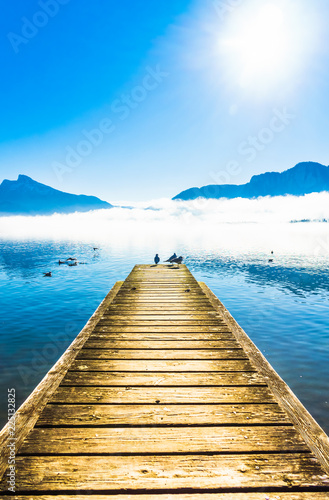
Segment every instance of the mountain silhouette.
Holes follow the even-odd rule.
[[[315,192],[329,191],[329,168],[321,164],[313,162],[304,162],[296,165],[296,166],[281,173],[275,172],[269,172],[253,176],[249,183],[241,185],[209,185],[199,188],[196,187],[188,189],[175,196],[172,200],[193,200],[200,197],[209,199],[212,198],[216,199],[223,198],[231,199],[236,198],[246,198],[250,199],[260,197],[289,195],[300,196]]]
[[[35,181],[26,175],[19,175],[17,181],[4,180],[0,186],[0,215],[49,215],[55,213],[63,213],[84,212],[92,210],[112,208],[112,205],[93,196],[79,195],[71,194],[54,189],[48,186]]]

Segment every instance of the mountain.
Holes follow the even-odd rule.
[[[46,185],[37,182],[25,175],[19,175],[17,181],[4,180],[0,186],[0,215],[47,215],[55,213],[63,213],[84,212],[97,209],[112,208],[112,205],[93,196],[79,195],[71,194],[54,189]]]
[[[200,197],[217,199],[222,198],[226,198],[231,199],[240,197],[249,199],[266,196],[294,195],[299,196],[315,192],[329,191],[329,167],[313,162],[304,162],[296,165],[296,166],[281,173],[275,172],[269,172],[262,174],[253,176],[249,183],[241,185],[210,185],[199,188],[191,188],[182,192],[173,198],[173,200],[193,200]]]

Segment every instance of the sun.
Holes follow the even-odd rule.
[[[236,13],[220,38],[219,45],[221,54],[226,62],[226,69],[241,87],[247,87],[251,85],[255,88],[265,86],[276,81],[289,73],[295,64],[294,55],[295,49],[302,41],[295,22],[289,11],[277,3],[270,2],[262,3],[253,8]]]

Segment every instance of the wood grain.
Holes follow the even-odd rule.
[[[136,405],[104,405],[100,404],[90,405],[48,404],[43,411],[36,426],[87,426],[91,425],[100,426],[120,426],[124,425],[139,426],[166,425],[228,425],[269,425],[290,424],[287,414],[276,404],[253,404],[245,404],[185,405]]]
[[[188,372],[184,373],[170,372],[164,372],[160,373],[156,372],[135,372],[131,373],[119,372],[79,372],[69,371],[62,381],[61,386],[82,386],[87,386],[89,385],[98,387],[105,386],[178,386],[182,387],[187,386],[229,386],[266,385],[265,379],[255,372],[244,372],[232,373],[228,372],[210,373],[194,373]]]
[[[145,359],[156,360],[158,359],[163,360],[173,360],[177,359],[182,360],[207,360],[211,359],[215,360],[228,359],[247,359],[247,357],[241,348],[231,349],[218,349],[214,350],[208,349],[201,350],[193,349],[172,349],[168,350],[164,349],[94,349],[90,348],[86,349],[84,348],[79,353],[76,359],[78,360],[85,359],[106,360],[117,359],[127,360],[131,359],[134,360],[138,359],[147,360]]]
[[[275,402],[274,397],[267,387],[255,387],[251,386],[239,387],[195,387],[191,388],[185,387],[136,387],[119,387],[109,388],[88,386],[86,387],[71,387],[60,386],[50,400],[53,403],[74,403],[93,404],[97,403],[120,404],[162,404],[199,404],[205,402],[209,404],[228,403],[268,403]]]
[[[142,372],[205,372],[239,372],[256,371],[254,367],[249,360],[220,360],[216,361],[212,360],[161,360],[75,360],[71,365],[71,370],[78,371],[101,371]]]
[[[66,455],[73,454],[81,455],[90,454],[117,454],[128,453],[135,454],[152,453],[156,454],[167,453],[221,453],[228,452],[232,453],[289,452],[307,452],[308,448],[302,438],[292,426],[266,427],[257,426],[241,427],[195,427],[168,428],[148,428],[89,428],[35,428],[25,440],[20,449],[19,454],[33,455],[38,454]]]
[[[165,455],[155,456],[127,456],[89,457],[80,456],[68,457],[17,457],[17,472],[16,477],[17,491],[49,491],[86,490],[95,492],[126,489],[135,490],[146,489],[150,491],[157,489],[169,491],[184,488],[198,490],[232,488],[276,488],[328,486],[328,478],[325,478],[318,461],[308,453],[290,453],[288,454],[251,454],[212,456],[203,455],[169,456]],[[4,491],[8,487],[3,481],[0,486],[0,491]]]
[[[268,493],[263,489],[262,493],[256,493],[248,491],[248,493],[194,493],[185,494],[179,493],[161,493],[141,495],[132,495],[128,494],[116,495],[94,495],[92,496],[79,494],[79,500],[268,500],[328,500],[328,493],[315,491],[307,492],[292,493],[287,491],[283,492]],[[43,495],[36,497],[15,495],[16,500],[54,500],[54,496]],[[56,495],[56,500],[72,500],[77,498],[76,495]],[[13,497],[3,497],[8,500]]]
[[[223,340],[208,340],[204,341],[192,340],[187,340],[177,339],[173,341],[172,340],[152,339],[153,340],[143,339],[139,340],[135,339],[126,340],[126,341],[114,338],[110,339],[96,339],[89,337],[89,340],[84,345],[84,349],[125,349],[146,350],[144,349],[153,350],[170,350],[168,349],[177,350],[188,350],[193,349],[193,350],[236,349],[241,347],[236,340],[227,341]]]

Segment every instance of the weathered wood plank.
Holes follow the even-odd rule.
[[[210,318],[206,320],[198,319],[184,320],[166,320],[166,319],[154,321],[145,319],[137,319],[113,318],[107,318],[109,319],[102,318],[100,321],[100,326],[112,325],[117,327],[124,326],[131,326],[135,327],[139,326],[150,327],[153,329],[155,326],[164,327],[177,327],[183,330],[190,326],[202,327],[209,326],[219,326],[224,324],[218,320]]]
[[[182,349],[173,349],[169,350],[161,349],[103,349],[87,349],[83,348],[79,353],[76,359],[126,359],[152,359],[154,360],[159,359],[163,360],[168,359],[190,359],[194,360],[211,359],[217,360],[224,359],[248,359],[241,348],[231,349],[218,349],[214,350],[208,349],[200,350],[192,349],[188,350]]]
[[[189,314],[213,312],[213,308],[209,305],[195,305],[187,303],[182,304],[176,303],[170,305],[166,304],[166,305],[157,304],[139,303],[132,302],[128,303],[127,302],[123,303],[121,302],[107,308],[106,313],[111,314],[114,312],[122,314],[130,314],[134,308],[138,309],[138,314],[172,314],[170,313],[177,314],[177,313],[184,314]]]
[[[104,311],[117,294],[122,286],[122,282],[117,282],[88,321],[85,326],[76,338],[27,399],[16,412],[15,417],[15,429],[16,449],[18,449],[23,440],[33,427],[44,407],[61,382],[71,364],[93,330],[98,322]],[[0,434],[0,447],[2,450],[0,461],[0,476],[1,478],[8,466],[8,453],[9,449],[7,446],[11,439],[11,428],[8,423],[2,430]]]
[[[200,341],[191,339],[187,340],[177,339],[173,341],[155,339],[151,341],[146,339],[140,340],[133,339],[127,340],[122,340],[114,338],[110,339],[96,339],[89,337],[89,340],[84,345],[84,349],[142,349],[142,350],[163,349],[167,350],[172,349],[194,350],[207,349],[211,350],[218,349],[238,349],[240,346],[236,340],[226,341],[228,340],[212,340]]]
[[[254,405],[245,403],[237,405],[222,404],[209,405],[205,404],[199,405],[115,405],[83,405],[53,404],[49,403],[44,409],[38,421],[36,426],[66,426],[87,425],[104,426],[129,425],[133,426],[158,425],[238,425],[277,425],[290,423],[286,413],[276,404],[258,404]]]
[[[133,495],[127,494],[106,496],[108,495],[93,495],[92,498],[88,495],[83,495],[79,494],[79,500],[328,500],[328,493],[324,492],[310,491],[309,493],[305,492],[292,493],[285,491],[284,492],[276,490],[275,493],[267,493],[266,490],[260,493],[255,493],[250,491],[243,493],[190,493],[186,494],[176,493],[161,493],[141,495]],[[43,495],[38,497],[26,496],[19,496],[15,496],[16,500],[54,500],[54,496]],[[66,495],[56,495],[56,500],[71,500],[76,499],[76,496]],[[12,499],[12,497],[3,497],[6,499]]]
[[[125,320],[124,321],[138,322],[143,321],[149,321],[157,323],[157,321],[177,321],[182,322],[194,320],[197,321],[217,321],[222,324],[223,322],[219,315],[212,311],[204,314],[193,314],[195,313],[187,314],[183,314],[165,313],[156,315],[151,313],[149,314],[139,314],[138,312],[134,313],[132,310],[129,314],[119,314],[115,313],[111,314],[104,312],[102,319],[110,320],[114,322]]]
[[[190,305],[194,307],[198,307],[199,305],[205,307],[209,306],[209,300],[205,297],[200,298],[198,297],[190,297],[187,293],[179,299],[175,298],[166,298],[165,303],[154,295],[146,298],[139,296],[133,296],[129,295],[119,296],[114,302],[115,305],[120,305],[120,304],[128,306],[132,304],[153,306],[151,305],[161,306],[165,304],[167,306],[178,307],[181,305],[186,307]]]
[[[175,489],[186,488],[198,490],[232,488],[240,488],[301,487],[329,486],[329,479],[325,477],[318,461],[308,453],[291,453],[287,454],[248,454],[213,456],[198,455],[174,456],[126,456],[88,457],[79,456],[69,457],[17,457],[16,464],[17,468],[16,477],[17,491],[68,491],[77,492],[78,490],[97,491],[110,491],[128,488],[132,490],[148,489],[146,490],[158,489],[170,492]],[[0,487],[1,492],[7,489],[7,484],[3,481]]]
[[[35,428],[27,437],[19,450],[19,454],[33,455],[38,454],[44,455],[77,454],[111,454],[132,453],[136,454],[147,453],[221,453],[228,452],[232,453],[267,452],[307,452],[309,449],[300,435],[290,426],[280,426],[218,427],[190,427],[173,428],[159,427],[155,431],[154,427],[104,428]]]
[[[89,338],[91,342],[96,341],[100,342],[105,341],[133,341],[137,342],[141,341],[178,342],[203,342],[207,341],[212,342],[236,342],[235,337],[229,332],[210,332],[196,333],[166,332],[146,333],[124,332],[126,331],[114,332],[110,331],[108,332],[106,328],[101,328],[99,329],[95,329]]]
[[[195,387],[191,388],[185,387],[131,387],[99,387],[95,388],[91,386],[83,387],[60,386],[50,400],[53,403],[74,403],[93,404],[97,403],[120,404],[170,404],[231,403],[229,404],[246,403],[252,404],[261,403],[272,403],[276,402],[272,394],[267,387],[255,387],[251,386],[239,387]]]
[[[140,326],[138,325],[112,325],[110,322],[104,323],[99,322],[93,333],[101,332],[116,333],[124,332],[161,334],[172,333],[182,334],[186,333],[194,334],[192,333],[200,334],[204,333],[209,334],[224,334],[228,335],[232,338],[235,338],[232,333],[226,325],[221,325],[217,326],[209,325],[206,326],[200,325],[195,326],[191,325],[170,326],[166,325],[161,326],[153,325]]]
[[[109,360],[77,360],[72,363],[70,369],[76,371],[104,371],[108,372],[112,371],[149,372],[188,372],[224,372],[229,371],[237,372],[256,371],[254,367],[249,360],[220,360],[216,361],[196,360],[177,361],[171,360]]]
[[[175,372],[163,373],[155,373],[135,372],[131,373],[121,372],[80,372],[68,371],[66,375],[62,381],[61,386],[73,385],[110,386],[202,386],[228,386],[232,385],[236,386],[255,385],[266,385],[265,379],[257,373],[253,372],[204,373],[179,373]]]

